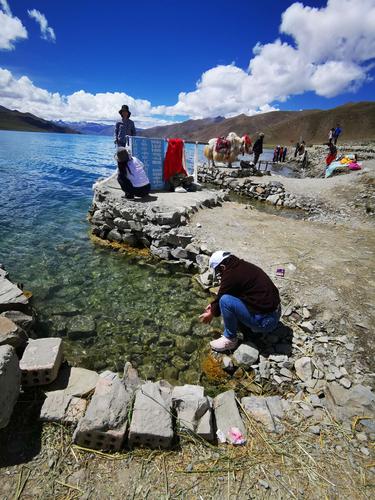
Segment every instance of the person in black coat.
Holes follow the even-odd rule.
[[[260,156],[263,152],[263,143],[264,135],[263,133],[259,133],[259,137],[258,138],[255,142],[253,146],[253,152],[254,156],[253,161],[254,165],[256,165],[258,161]]]

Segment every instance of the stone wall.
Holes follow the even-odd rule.
[[[111,192],[98,187],[95,191],[94,198],[90,214],[90,221],[93,227],[92,231],[94,235],[102,239],[114,242],[127,244],[134,247],[147,247],[154,256],[166,260],[177,261],[189,268],[199,269],[204,261],[207,265],[210,252],[203,246],[195,246],[193,235],[187,226],[190,216],[198,210],[218,206],[225,200],[226,194],[221,191],[211,191],[207,190],[196,193],[179,194],[171,193],[158,193],[156,197],[162,200],[160,204],[137,201],[111,196]],[[176,202],[176,196],[180,197],[181,203]],[[168,195],[171,199],[168,204]]]
[[[279,207],[293,208],[310,209],[311,205],[308,200],[298,198],[293,194],[288,193],[281,182],[272,180],[271,181],[269,176],[264,176],[256,178],[250,177],[253,173],[248,169],[220,169],[216,167],[209,167],[204,165],[199,168],[198,175],[198,180],[203,183],[215,185],[223,189],[228,189],[248,198],[266,202]]]

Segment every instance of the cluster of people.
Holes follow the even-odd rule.
[[[336,145],[339,137],[341,135],[342,131],[340,124],[337,124],[336,127],[332,127],[329,131],[328,136],[328,143]]]
[[[115,156],[118,168],[117,177],[118,182],[125,194],[125,198],[132,199],[136,196],[141,198],[149,195],[151,188],[150,182],[145,171],[143,163],[135,157],[132,157],[131,152],[128,146],[128,137],[137,135],[134,123],[130,118],[131,114],[128,105],[123,105],[119,112],[122,120],[116,123],[115,130],[115,136],[114,141],[117,148],[117,152]]]
[[[288,147],[279,145],[275,147],[273,157],[273,162],[285,162],[286,157],[287,153],[287,148]]]

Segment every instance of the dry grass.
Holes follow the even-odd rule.
[[[353,446],[353,433],[344,429],[330,418],[330,424],[324,427],[320,436],[313,435],[307,431],[310,422],[306,421],[294,425],[286,423],[286,433],[282,435],[269,434],[244,411],[248,434],[248,440],[245,446],[212,445],[190,432],[180,432],[175,449],[167,452],[145,449],[125,450],[121,453],[107,453],[83,448],[72,444],[70,430],[60,425],[48,424],[43,427],[41,452],[28,464],[0,469],[0,498],[41,498],[45,499],[116,498],[225,498],[229,499],[270,496],[278,498],[340,498],[361,499],[370,498],[374,493],[374,488],[371,458],[363,458]],[[267,483],[259,484],[260,479]]]

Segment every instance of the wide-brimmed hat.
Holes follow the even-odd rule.
[[[131,113],[129,109],[128,105],[122,105],[121,110],[120,108],[119,113],[121,116],[123,112],[127,112],[129,115],[130,118],[131,114]]]

